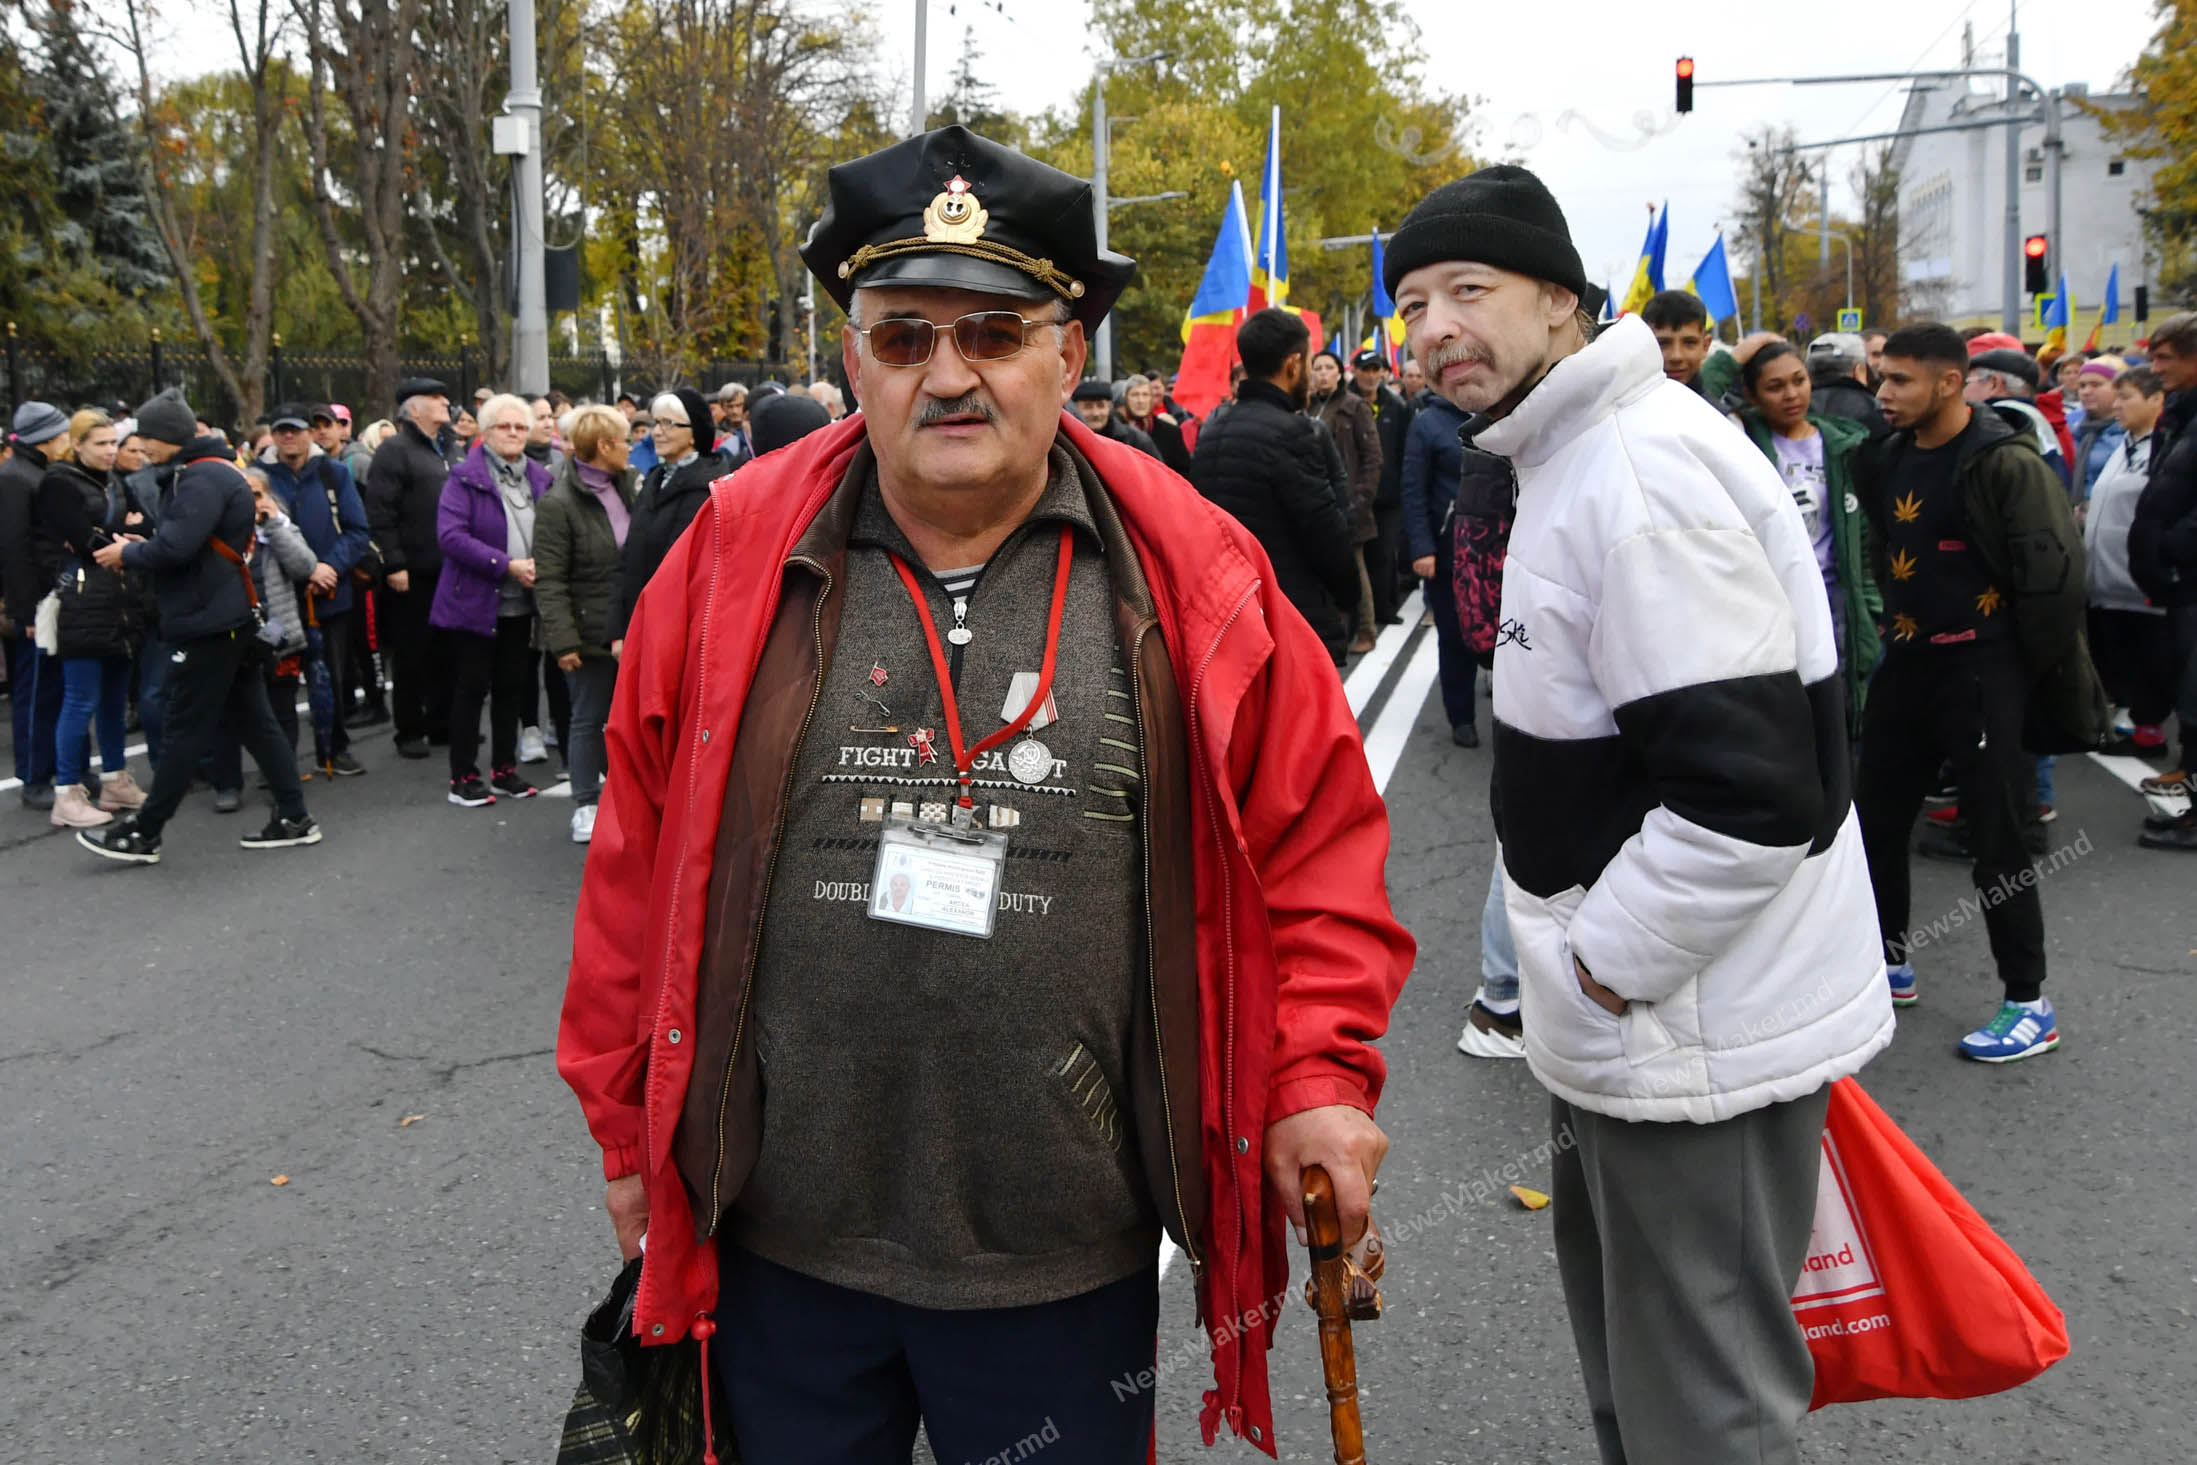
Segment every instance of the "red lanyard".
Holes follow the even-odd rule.
[[[1073,526],[1061,525],[1056,574],[1049,615],[1047,638],[1037,687],[1026,705],[1014,720],[970,748],[965,748],[954,688],[944,649],[925,595],[912,568],[896,554],[890,557],[918,612],[927,641],[942,700],[943,713],[960,787],[958,807],[966,811],[974,808],[971,790],[974,758],[1019,734],[1047,701],[1053,681],[1065,600],[1073,555]]]

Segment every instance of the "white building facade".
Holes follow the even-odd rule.
[[[1902,280],[1909,318],[1934,318],[1962,328],[2001,326],[2007,249],[2005,207],[2008,102],[1961,80],[1919,82],[1910,93],[1894,155],[1901,179],[1900,222]],[[2147,195],[2154,162],[2127,156],[2083,104],[2116,111],[2134,105],[2132,96],[2087,95],[2073,87],[2061,105],[2060,238],[2055,239],[2054,274],[2064,273],[2075,307],[2069,326],[2070,345],[2081,345],[2097,321],[2110,271],[2119,267],[2120,321],[2103,330],[2102,345],[2121,346],[2144,334],[2134,311],[2135,286],[2149,283],[2150,264],[2137,204]],[[2021,125],[2020,237],[2050,233],[2050,166],[2038,104],[2028,100],[2011,109],[2033,119]],[[2022,337],[2034,346],[2045,338],[2026,287],[2021,296]],[[1917,132],[1950,123],[1996,120],[2000,125],[1967,131]]]

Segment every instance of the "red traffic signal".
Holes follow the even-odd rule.
[[[1678,58],[1676,65],[1676,111],[1682,115],[1693,111],[1693,97],[1695,66],[1693,58],[1687,56]]]
[[[2049,249],[2048,235],[2039,234],[2029,236],[2024,240],[2023,250],[2025,258],[2025,284],[2028,293],[2032,295],[2042,294],[2050,289],[2047,260]]]
[[[2032,259],[2043,259],[2048,251],[2048,243],[2045,235],[2033,235],[2026,239],[2024,249],[2026,256]]]

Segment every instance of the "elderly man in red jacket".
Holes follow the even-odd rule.
[[[831,170],[829,208],[803,259],[849,314],[843,364],[864,412],[725,478],[645,592],[627,638],[607,741],[610,770],[582,891],[558,1056],[603,1153],[610,1214],[629,1258],[647,1240],[634,1324],[644,1344],[707,1337],[743,1459],[904,1463],[919,1420],[941,1459],[985,1459],[1035,1437],[1058,1464],[1142,1459],[1150,1438],[1159,1249],[1165,1234],[1190,1265],[1216,1372],[1200,1418],[1274,1452],[1265,1355],[1282,1301],[1303,1167],[1325,1165],[1356,1237],[1388,1142],[1372,1118],[1386,1070],[1375,1048],[1414,954],[1384,892],[1388,826],[1332,662],[1284,598],[1254,538],[1159,465],[1063,416],[1095,329],[1134,268],[1096,246],[1087,184],[955,126]]]

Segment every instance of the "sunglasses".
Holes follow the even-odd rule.
[[[1028,319],[1016,311],[977,312],[959,317],[949,326],[957,351],[966,362],[995,361],[1012,358],[1026,346],[1028,330],[1050,326],[1055,322]],[[872,358],[887,366],[914,366],[926,363],[932,355],[939,330],[931,321],[917,318],[893,318],[857,333],[866,340]]]

